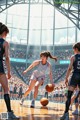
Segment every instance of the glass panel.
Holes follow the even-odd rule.
[[[26,41],[27,31],[27,30],[14,29],[12,29],[12,37],[16,36],[18,39],[18,40],[22,39],[25,39]]]
[[[43,30],[42,33],[42,40],[41,44],[44,45],[53,45],[53,30]]]
[[[43,16],[46,17],[52,17],[53,15],[53,13],[54,7],[48,4],[45,5],[44,3],[43,8]]]
[[[77,33],[77,41],[80,42],[80,30],[78,28]]]
[[[36,4],[38,5],[34,4],[36,5],[31,5],[30,9],[31,7],[30,12],[31,17],[32,16],[36,16],[34,17],[39,16],[40,18],[41,14],[41,5]]]
[[[67,44],[68,43],[67,38],[67,29],[59,29],[55,30],[55,44],[58,44],[56,45],[61,44]]]
[[[53,17],[45,17],[44,19],[43,17],[42,25],[42,29],[49,29],[47,30],[53,29]]]
[[[55,11],[55,28],[60,28],[67,27],[67,17],[66,17],[62,14],[56,10]]]
[[[41,18],[39,17],[31,17],[30,20],[30,29],[41,29]]]
[[[6,20],[6,14],[4,13],[0,13],[0,22],[1,22],[5,24]]]
[[[40,29],[39,31],[37,30],[30,30],[29,39],[29,44],[32,45],[40,45]]]
[[[68,43],[71,44],[72,42],[72,44],[76,41],[75,38],[75,28],[68,28]]]

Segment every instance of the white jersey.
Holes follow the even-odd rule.
[[[37,78],[42,76],[45,77],[48,73],[49,75],[50,69],[48,61],[44,66],[41,62],[40,60],[40,65],[39,63],[38,67],[36,71],[35,69],[33,73],[35,73],[35,75]]]
[[[62,94],[62,89],[59,89],[59,94]]]
[[[59,91],[57,90],[55,90],[55,94],[59,94]]]

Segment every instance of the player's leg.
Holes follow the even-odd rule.
[[[79,113],[78,109],[79,105],[79,100],[80,94],[79,96],[80,92],[79,91],[75,99],[75,111],[71,114],[76,115],[80,114]]]
[[[71,103],[71,99],[73,92],[75,88],[76,87],[69,86],[68,91],[67,100],[65,106],[65,111],[63,115],[60,119],[61,120],[69,120],[69,112],[68,114],[70,103]]]
[[[69,114],[68,110],[69,112],[69,107],[71,102],[71,98],[75,89],[76,88],[78,84],[78,80],[80,75],[78,75],[75,73],[74,75],[73,73],[69,81],[68,86],[68,92],[67,99],[65,105],[65,110],[63,116],[59,119],[62,120],[69,120]]]
[[[35,85],[36,81],[37,80],[30,80],[30,82],[29,86],[27,90],[24,94],[24,97],[26,97],[31,91]]]
[[[31,103],[31,107],[35,107],[35,99],[36,99],[38,95],[38,90],[40,85],[41,86],[43,84],[43,80],[40,80],[36,82],[34,90],[34,96],[32,97],[34,97]]]
[[[34,99],[36,99],[38,94],[38,90],[39,86],[41,86],[43,84],[43,80],[39,80],[41,81],[37,81],[35,85],[34,94]]]
[[[4,98],[6,105],[8,111],[11,112],[10,100],[8,88],[8,81],[5,74],[4,74],[0,76],[0,82],[3,88],[4,92]]]
[[[77,104],[77,98],[76,97],[78,96],[79,90],[75,90],[75,91],[71,98],[71,103],[69,109],[72,110],[72,105],[74,102],[74,100]]]
[[[4,92],[4,101],[5,101],[8,113],[8,117],[14,119],[19,118],[17,117],[16,117],[11,109],[11,106],[9,94],[8,91],[9,93],[8,85],[8,81],[5,74],[4,74],[0,76],[0,82],[3,88]]]
[[[29,86],[27,90],[24,94],[20,102],[21,106],[22,105],[24,101],[27,96],[31,91],[35,85],[36,81],[37,80],[30,80]]]

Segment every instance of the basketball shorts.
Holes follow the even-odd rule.
[[[38,80],[36,81],[43,80],[44,82],[45,77],[45,76],[46,75],[37,77],[35,74],[35,72],[33,72],[31,76],[30,80]]]
[[[80,88],[80,73],[73,73],[70,77],[68,86],[69,85],[70,86],[77,87],[77,84]]]

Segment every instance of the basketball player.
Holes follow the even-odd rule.
[[[17,118],[14,114],[12,110],[11,109],[10,99],[9,95],[8,91],[9,93],[8,89],[9,91],[8,86],[8,79],[12,78],[11,77],[11,75],[10,70],[11,72],[10,67],[9,52],[8,54],[9,49],[9,45],[7,41],[5,41],[5,39],[7,35],[9,32],[9,31],[6,25],[5,25],[1,23],[0,24],[0,82],[3,88],[4,92],[4,101],[5,101],[8,113],[8,117],[11,119],[13,119]],[[4,70],[3,59],[3,55],[5,58],[5,60],[7,68],[7,78]]]
[[[20,98],[21,100],[23,93],[23,85],[21,83],[20,86],[18,94],[18,98]]]
[[[28,88],[23,97],[21,100],[20,104],[22,105],[25,98],[32,90],[34,86],[34,97],[31,103],[31,107],[33,107],[34,109],[35,105],[35,100],[38,94],[38,92],[39,86],[43,85],[46,74],[49,74],[50,80],[53,85],[52,76],[52,70],[51,65],[48,61],[48,57],[55,60],[56,62],[57,58],[52,56],[50,52],[44,51],[45,52],[41,52],[40,57],[42,59],[34,61],[23,73],[24,74],[25,74],[30,70],[36,66],[38,67],[36,71],[35,69],[32,74],[30,79],[30,83]]]
[[[10,92],[10,98],[13,99],[13,83],[11,82],[9,86]]]
[[[78,84],[79,89],[80,87],[80,42],[77,43],[75,43],[75,45],[73,47],[74,54],[71,58],[70,60],[70,64],[68,68],[65,80],[65,84],[68,85],[68,92],[67,99],[65,107],[65,111],[63,115],[60,119],[61,120],[69,120],[69,112],[68,114],[70,104],[71,102],[71,98],[74,91]],[[70,77],[70,75],[72,69],[72,73]],[[68,81],[69,78],[69,83]]]
[[[18,97],[17,92],[17,84],[14,84],[13,93],[14,99],[17,99],[17,95]]]
[[[76,88],[75,88],[74,92],[71,98],[71,102],[70,105],[69,110],[72,110],[72,106],[74,102],[75,101],[77,101],[75,99],[79,97],[77,97],[79,93],[79,91],[78,87]]]
[[[75,99],[75,110],[72,112],[73,115],[80,115],[80,91],[78,93],[76,93],[76,95],[74,97],[76,97],[76,98],[72,98]],[[77,96],[76,96],[77,95]]]
[[[80,114],[80,110],[79,112],[78,110],[80,99],[80,92],[77,87],[75,91],[74,92],[74,93],[71,98],[71,103],[69,109],[72,110],[72,105],[74,101],[75,103],[75,111],[71,114],[78,115]]]

